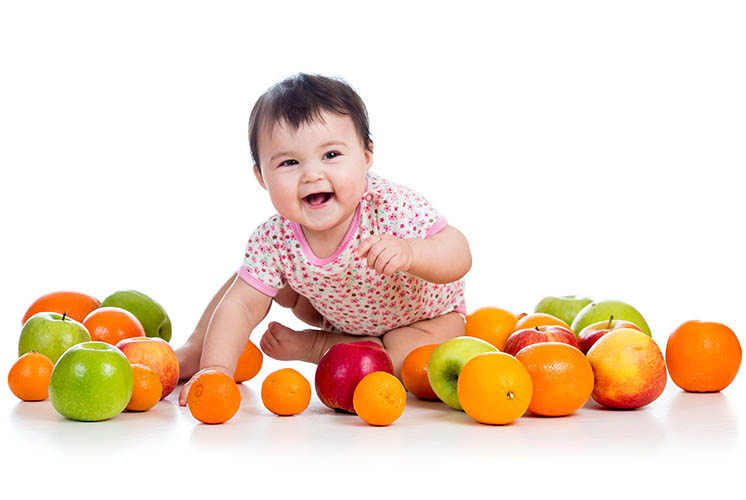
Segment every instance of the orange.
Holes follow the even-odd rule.
[[[488,352],[476,356],[466,363],[458,378],[457,387],[458,399],[466,414],[478,422],[488,424],[507,424],[517,419],[526,412],[532,397],[532,380],[526,368],[513,356],[500,352]]]
[[[739,369],[742,357],[741,345],[734,332],[724,324],[715,322],[687,321],[671,333],[667,342],[665,358],[669,373],[675,384],[686,391],[695,392],[715,392],[725,389],[734,379]]]
[[[533,387],[533,393],[528,410],[537,415],[546,416],[562,416],[571,414],[583,406],[591,395],[594,387],[594,375],[590,362],[582,352],[576,348],[567,344],[559,342],[545,342],[526,346],[517,353],[516,357],[526,368],[531,378]]]
[[[135,363],[131,365],[134,381],[133,392],[126,409],[132,411],[146,411],[152,408],[161,399],[162,385],[159,375],[155,371],[144,365]]]
[[[22,322],[24,323],[33,315],[39,312],[55,312],[61,314],[65,313],[69,317],[81,323],[87,315],[100,306],[100,301],[94,297],[78,292],[60,291],[46,294],[40,297],[33,302],[24,315]]]
[[[501,351],[508,336],[515,330],[517,319],[514,314],[506,310],[494,307],[483,307],[466,316],[465,335],[478,338],[486,341]]]
[[[120,341],[127,338],[140,337],[146,337],[145,331],[142,325],[135,315],[128,311],[117,307],[103,307],[93,311],[83,320],[83,324],[87,329],[93,341],[100,341],[115,345]]]
[[[406,390],[400,381],[388,372],[378,371],[367,375],[360,380],[353,394],[353,406],[356,412],[366,423],[376,426],[387,426],[394,422],[402,415],[406,402]]]
[[[521,330],[519,329],[533,328],[539,326],[545,326],[556,325],[564,327],[572,331],[569,325],[560,319],[545,313],[531,313],[518,320],[513,331]]]
[[[223,423],[231,419],[237,412],[240,406],[241,398],[240,392],[234,380],[225,373],[217,370],[204,370],[192,381],[187,398],[187,405],[192,415],[198,420],[204,423],[211,424]]]
[[[311,394],[311,389],[310,384],[304,376],[297,371],[291,368],[285,368],[273,372],[266,377],[262,385],[261,392],[261,398],[264,405],[268,410],[277,415],[284,416],[296,415],[304,411],[309,405]]]
[[[410,352],[404,360],[401,367],[401,379],[406,389],[420,399],[438,401],[439,399],[432,389],[428,379],[427,370],[429,359],[432,353],[439,344],[431,344],[416,348]]]
[[[263,363],[263,355],[262,353],[253,342],[249,341],[244,349],[238,359],[236,368],[234,372],[234,378],[235,382],[240,383],[251,379],[259,373]]]
[[[32,351],[18,358],[11,368],[8,375],[8,382],[11,392],[20,399],[24,401],[40,401],[48,398],[48,388],[49,382],[54,365],[51,360],[42,354]]]

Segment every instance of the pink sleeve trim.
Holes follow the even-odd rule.
[[[447,222],[446,218],[441,216],[427,232],[426,234],[426,238],[438,233],[442,230],[447,226]]]
[[[278,289],[274,287],[268,285],[264,283],[249,273],[248,269],[242,266],[238,270],[238,275],[251,286],[259,291],[264,294],[270,297],[274,297],[278,293]]]

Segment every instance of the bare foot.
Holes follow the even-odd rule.
[[[262,337],[260,342],[260,346],[263,352],[274,359],[285,361],[297,360],[306,361],[311,361],[313,348],[319,333],[325,333],[318,330],[312,330],[296,331],[276,322],[270,322],[266,331]],[[318,362],[317,359],[312,362]]]

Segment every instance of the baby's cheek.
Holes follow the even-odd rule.
[[[358,204],[364,195],[367,179],[365,175],[361,176],[356,175],[347,177],[340,180],[335,187],[337,195],[343,200],[352,204]]]
[[[281,192],[274,190],[270,192],[270,198],[274,207],[280,215],[290,220],[295,220],[294,214],[298,212],[299,208],[299,203],[296,197],[288,193],[295,192],[294,188],[291,192],[289,189]]]

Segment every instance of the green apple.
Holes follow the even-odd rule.
[[[633,323],[639,327],[643,333],[651,337],[651,331],[647,323],[639,311],[627,303],[615,300],[607,300],[588,304],[577,314],[572,324],[572,330],[577,334],[590,325],[604,320],[609,321],[612,316],[614,320],[625,320]]]
[[[109,419],[123,411],[129,402],[133,391],[133,374],[129,361],[119,349],[107,343],[94,341],[81,343],[70,348],[61,356],[53,369],[49,385],[49,393],[52,404],[57,411],[66,418],[83,421],[97,421]]]
[[[535,308],[534,312],[549,314],[563,321],[570,326],[577,314],[588,304],[592,302],[592,299],[586,297],[575,295],[566,295],[557,297],[549,296],[542,299]]]
[[[19,357],[28,352],[35,351],[47,356],[54,364],[66,350],[76,344],[91,340],[90,334],[83,324],[64,315],[54,312],[39,312],[28,319],[25,323],[21,332],[18,349]]]
[[[125,309],[135,315],[141,323],[146,333],[146,337],[158,337],[168,342],[170,340],[172,333],[170,320],[164,308],[156,301],[143,293],[132,290],[125,290],[116,292],[103,300],[100,307],[119,307]]]
[[[433,390],[439,399],[454,409],[463,410],[457,396],[457,384],[459,375],[465,364],[477,355],[499,350],[487,342],[477,338],[466,336],[462,336],[450,339],[442,343],[434,350],[429,359],[427,371],[428,379]]]

